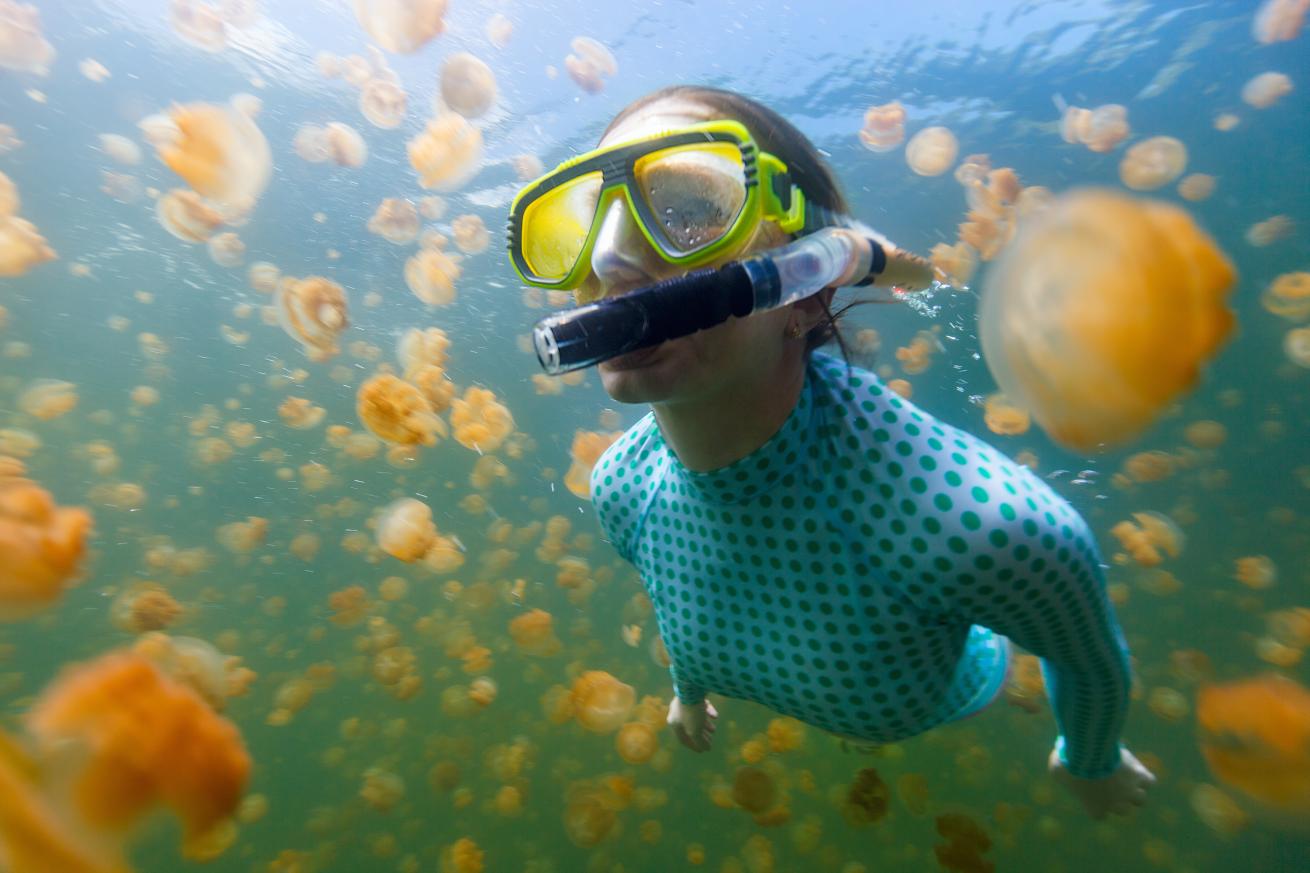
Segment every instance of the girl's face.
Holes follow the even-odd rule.
[[[784,349],[784,338],[791,316],[790,307],[739,319],[732,318],[717,327],[616,358],[598,365],[601,380],[609,395],[620,402],[675,403],[717,396],[763,372],[774,372]],[[596,296],[617,296],[686,271],[665,262],[651,249],[621,199],[615,199],[608,208],[591,255],[591,274],[586,280],[588,292]],[[623,120],[601,141],[600,146],[722,117],[709,107],[686,98],[670,97],[649,105]],[[725,254],[710,266],[785,244],[789,237],[770,221],[762,221],[743,249]],[[714,185],[719,176],[713,166],[686,167],[686,178],[698,197],[710,198],[727,193],[726,186]]]

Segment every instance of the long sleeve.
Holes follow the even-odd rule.
[[[683,704],[696,705],[704,701],[707,692],[704,688],[694,683],[680,678],[676,665],[671,663],[669,670],[673,681],[674,693]]]
[[[1056,746],[1070,773],[1083,778],[1101,778],[1113,772],[1120,762],[1120,736],[1128,707],[1130,683],[1128,652],[1108,598],[1094,537],[1081,517],[1069,505],[1029,478],[1023,484],[1030,497],[1019,512],[1006,502],[989,501],[976,508],[977,531],[985,535],[985,548],[975,541],[972,553],[974,571],[960,577],[950,609],[954,615],[1002,634],[1040,658],[1060,736]]]

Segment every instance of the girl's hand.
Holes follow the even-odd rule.
[[[682,703],[675,695],[670,704],[667,722],[683,745],[696,752],[704,752],[710,749],[712,738],[716,727],[715,720],[719,716],[716,710],[707,699],[696,705]]]
[[[1066,788],[1082,802],[1089,815],[1096,820],[1104,819],[1108,813],[1124,816],[1145,803],[1147,790],[1155,784],[1157,778],[1126,748],[1121,750],[1121,764],[1110,776],[1099,779],[1085,779],[1072,775],[1060,760],[1058,751],[1052,751],[1047,767],[1055,780]]]

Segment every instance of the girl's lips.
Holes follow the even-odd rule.
[[[626,370],[638,368],[646,364],[659,350],[661,346],[657,345],[618,356],[605,362],[601,366],[611,370]]]

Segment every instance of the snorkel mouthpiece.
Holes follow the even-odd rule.
[[[731,317],[742,317],[793,303],[829,287],[858,284],[878,275],[888,262],[884,250],[875,239],[846,228],[825,228],[773,251],[665,280],[618,297],[608,298],[545,318],[534,326],[533,343],[542,369],[555,376],[719,325]]]

